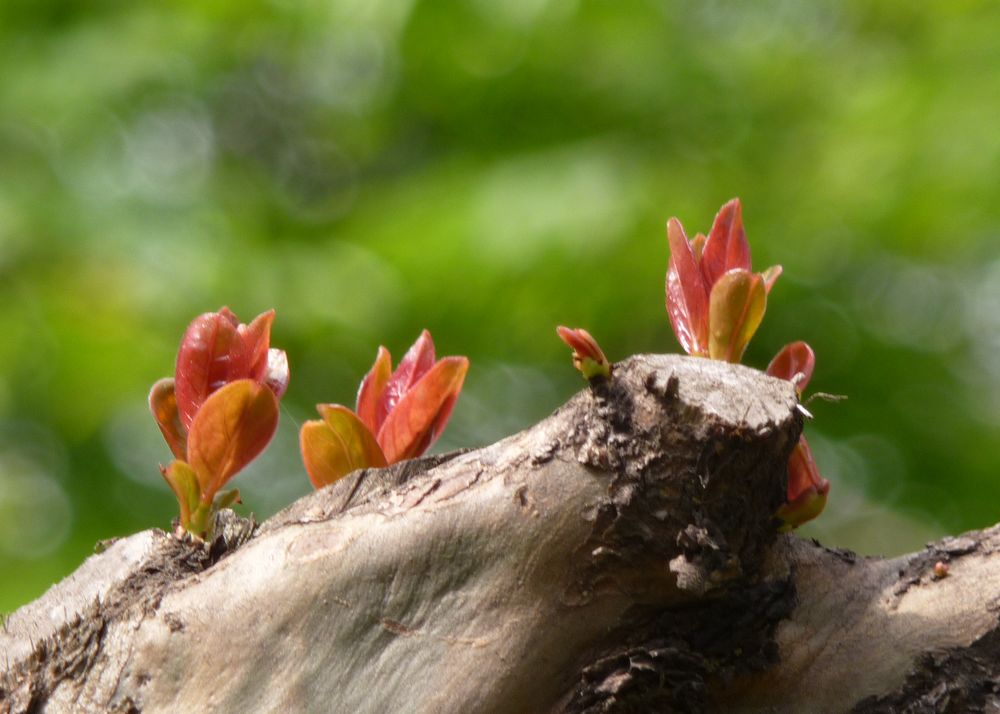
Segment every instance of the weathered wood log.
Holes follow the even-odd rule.
[[[777,533],[773,514],[784,496],[786,460],[803,426],[792,386],[741,366],[681,357],[637,356],[617,365],[612,380],[586,389],[537,426],[491,446],[353,474],[337,484],[304,498],[260,526],[229,514],[208,546],[152,529],[115,542],[42,597],[11,615],[1,636],[0,707],[12,712],[332,711],[337,712],[896,711],[970,711],[998,705],[997,613],[1000,607],[1000,529],[944,540],[919,553],[893,560],[866,559]]]

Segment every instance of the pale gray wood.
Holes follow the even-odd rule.
[[[539,425],[485,448],[355,474],[294,504],[257,528],[231,517],[211,549],[154,529],[115,542],[38,600],[11,614],[0,640],[5,672],[0,677],[0,706],[15,712],[248,712],[816,711],[883,710],[877,697],[906,696],[907,676],[920,672],[929,651],[972,653],[977,662],[987,659],[1000,596],[997,530],[940,543],[925,552],[890,561],[859,558],[776,533],[772,515],[784,495],[784,464],[802,426],[793,387],[748,368],[684,357],[641,355],[617,365],[612,382],[585,389]],[[950,560],[948,577],[931,577],[937,559]],[[914,678],[911,701],[931,701]]]

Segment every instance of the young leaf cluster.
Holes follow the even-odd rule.
[[[707,236],[699,232],[689,240],[680,221],[672,216],[666,226],[670,254],[665,284],[666,310],[672,327],[682,348],[690,355],[739,363],[749,343],[762,321],[771,289],[782,272],[781,266],[773,266],[760,273],[753,273],[750,249],[742,219],[742,208],[739,199],[732,199],[720,209]],[[786,501],[777,512],[781,530],[790,530],[818,516],[825,506],[831,484],[820,475],[806,438],[802,435],[789,459]],[[559,326],[558,336],[573,350],[573,364],[588,381],[611,378],[612,368],[597,342],[585,329]],[[800,395],[810,380],[815,364],[815,354],[806,343],[800,341],[784,346],[767,368],[767,374],[792,381]]]
[[[433,339],[425,329],[393,372],[390,353],[384,346],[380,346],[373,366],[361,382],[354,411],[340,404],[321,404],[316,406],[322,419],[305,422],[300,433],[300,445],[304,462],[311,481],[317,489],[328,485],[359,468],[384,466],[421,455],[434,443],[443,431],[460,393],[469,364],[467,357],[446,357],[436,361]]]
[[[150,409],[168,445],[176,458],[160,471],[180,504],[180,528],[198,537],[209,536],[215,512],[240,500],[238,490],[221,491],[223,486],[262,451],[271,440],[278,424],[278,401],[288,386],[289,375],[287,357],[283,351],[270,348],[270,331],[274,318],[274,311],[261,314],[248,325],[242,324],[227,307],[199,316],[188,327],[181,341],[174,378],[164,378],[153,385],[149,398]]]
[[[149,395],[150,408],[175,459],[161,471],[180,505],[179,528],[203,539],[210,534],[213,516],[220,509],[239,501],[238,490],[221,490],[232,477],[263,451],[273,436],[278,422],[278,402],[288,386],[289,372],[286,354],[269,346],[273,309],[244,324],[226,307],[197,317],[188,327],[181,342],[174,377],[157,381]],[[361,382],[353,410],[336,402],[316,405],[321,419],[307,421],[300,430],[301,455],[309,478],[317,490],[359,469],[385,466],[421,455],[435,442],[445,428],[463,386],[470,360],[460,355],[436,359],[432,335],[425,329],[393,370],[390,351],[380,346],[373,365]],[[666,228],[670,252],[665,288],[668,318],[683,349],[690,355],[738,363],[763,318],[769,294],[782,269],[779,265],[754,274],[739,199],[732,199],[720,209],[707,236],[699,233],[689,240],[678,218],[670,218]],[[821,477],[804,435],[789,458],[787,500],[776,514],[786,531],[816,517],[825,506],[830,483]],[[573,364],[592,385],[612,378],[614,368],[595,339],[586,329],[559,326],[556,333],[573,350]],[[766,368],[769,375],[791,381],[800,395],[813,375],[816,357],[806,342],[786,344]]]

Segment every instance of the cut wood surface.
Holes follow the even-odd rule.
[[[507,712],[756,711],[793,712],[896,711],[1000,711],[997,618],[1000,607],[1000,529],[946,539],[918,553],[887,561],[860,557],[777,532],[773,514],[784,498],[786,460],[803,424],[793,386],[744,367],[695,358],[641,355],[616,365],[612,380],[592,385],[536,426],[490,446],[356,473],[299,501],[259,526],[227,511],[207,546],[154,529],[118,540],[40,598],[10,615],[1,636],[0,710],[15,712]]]

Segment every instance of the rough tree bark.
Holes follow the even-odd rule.
[[[864,558],[776,532],[772,515],[783,499],[786,459],[803,426],[792,386],[741,366],[681,357],[637,356],[617,365],[613,380],[585,390],[537,426],[491,446],[355,474],[298,502],[260,526],[229,514],[207,547],[153,529],[117,541],[43,596],[10,616],[1,638],[0,711],[224,712],[275,711],[396,712],[999,711],[1000,528],[947,539],[893,561]],[[933,566],[940,560],[951,568],[944,578]]]

